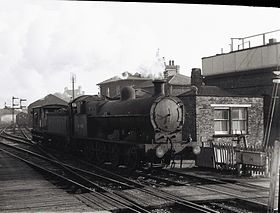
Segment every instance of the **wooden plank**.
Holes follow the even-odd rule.
[[[93,210],[88,208],[89,207],[78,205],[80,206],[74,205],[76,204],[70,205],[61,204],[57,204],[52,206],[51,205],[47,206],[32,207],[16,208],[3,209],[3,211],[8,212],[32,212],[45,211],[49,212],[58,211],[67,211],[76,212],[85,211],[90,212]]]
[[[0,172],[1,176],[0,177],[0,211],[10,212],[10,211],[14,212],[25,211],[23,212],[32,211],[37,211],[41,210],[52,211],[62,210],[69,211],[91,211],[92,209],[84,204],[73,196],[62,190],[58,188],[54,185],[46,180],[38,173],[24,163],[7,156],[0,151],[0,163],[1,161]],[[4,154],[6,156],[3,158]]]
[[[274,145],[274,149],[270,171],[270,179],[271,177],[270,184],[270,189],[268,203],[268,212],[274,212],[274,211],[277,207],[277,203],[278,197],[277,199],[275,198],[279,196],[276,195],[276,188],[278,180],[279,170],[279,158],[280,146],[280,142],[277,140],[275,140]]]
[[[218,194],[208,194],[204,195],[190,196],[184,196],[183,198],[189,201],[201,201],[218,200],[224,200],[231,199],[232,197],[228,195],[223,195],[216,193]]]
[[[262,191],[253,191],[253,192],[248,189],[249,190],[242,191],[236,188],[237,189],[225,187],[225,185],[216,184],[214,185],[204,185],[200,187],[202,187],[204,186],[211,189],[226,193],[230,193],[234,198],[234,194],[237,197],[242,197],[247,198],[254,197],[263,196],[263,194],[267,194],[268,197],[268,192],[264,190]]]
[[[115,209],[116,209],[116,205],[112,204],[113,203],[109,202],[107,198],[101,197],[98,196],[93,193],[89,193],[85,196],[89,199],[94,201],[95,202],[100,204],[103,208],[104,209],[108,210]]]
[[[148,194],[138,190],[124,190],[126,191],[118,192],[118,194],[121,194],[131,200],[138,203],[140,205],[147,207],[163,206],[166,205],[171,204],[171,202],[155,196]]]
[[[76,198],[83,202],[84,203],[88,206],[90,206],[94,211],[98,211],[103,210],[105,209],[101,206],[99,202],[95,202],[91,200],[89,200],[82,195],[76,195]]]

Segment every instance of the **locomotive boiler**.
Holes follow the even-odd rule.
[[[119,100],[109,100],[96,96],[85,95],[77,98],[68,104],[68,112],[62,114],[58,112],[48,113],[48,126],[55,122],[55,126],[67,126],[68,132],[63,127],[63,134],[60,134],[60,142],[64,141],[64,147],[69,146],[73,149],[78,150],[90,160],[100,164],[108,162],[114,165],[124,165],[128,167],[133,168],[139,165],[160,166],[168,165],[173,156],[181,151],[187,146],[182,139],[182,130],[185,112],[183,103],[176,97],[164,95],[164,81],[154,81],[154,86],[155,90],[153,96],[146,98],[135,98],[135,90],[130,87],[124,87],[121,91]],[[48,141],[56,139],[58,134],[58,128],[55,128],[56,134],[53,134],[49,131],[45,136],[49,137]],[[61,139],[61,135],[65,135],[65,141]],[[61,116],[67,117],[69,119],[61,119]],[[65,122],[65,124],[58,124],[60,122]],[[48,129],[54,129],[50,127]]]

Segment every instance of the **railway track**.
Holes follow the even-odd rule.
[[[90,171],[60,162],[49,156],[47,157],[32,152],[16,146],[15,144],[11,145],[6,143],[5,145],[9,150],[1,148],[1,150],[27,163],[36,168],[60,179],[72,185],[72,188],[77,188],[88,193],[80,194],[80,198],[88,201],[93,200],[97,200],[92,198],[98,193],[98,196],[112,203],[117,203],[125,209],[135,212],[151,212],[151,208],[146,208],[137,203],[137,196],[128,193],[126,192],[133,189],[139,190],[143,193],[144,192],[151,197],[152,196],[180,206],[186,210],[193,212],[217,212],[210,209],[182,199],[160,191],[155,191],[151,186],[150,188],[135,182],[129,181],[129,185],[127,181],[122,181],[103,175],[98,175]],[[61,169],[51,169],[42,160],[47,161],[51,161],[52,164],[58,165],[64,169],[62,173]],[[91,181],[98,178],[101,182],[102,179],[102,184]],[[116,186],[108,188],[111,183],[118,184]],[[66,173],[71,174],[71,178],[65,175]],[[104,185],[104,180],[111,182]],[[15,140],[23,140],[17,137]],[[26,157],[26,153],[28,153],[28,157]],[[16,148],[16,153],[13,152]]]
[[[185,174],[169,170],[151,170],[149,171],[145,170],[139,171],[141,170],[136,171],[133,176],[125,177],[122,175],[117,174],[83,161],[77,160],[74,161],[68,160],[72,157],[66,157],[66,161],[62,164],[69,169],[79,173],[88,179],[94,178],[98,187],[104,188],[125,199],[129,199],[137,204],[137,198],[132,194],[130,194],[131,191],[145,193],[150,196],[155,196],[161,199],[166,199],[169,203],[173,203],[183,209],[187,207],[196,209],[199,212],[216,212],[211,209],[224,212],[259,212],[260,210],[264,210],[267,208],[260,203],[248,201],[245,196],[237,193],[231,193],[224,189],[234,189],[236,185],[243,186],[249,186],[248,184],[240,183],[228,183],[231,181],[226,181],[215,178],[203,177],[196,174]],[[173,194],[163,190],[161,188],[169,186],[191,186],[229,196],[233,199],[225,200],[220,200],[200,202],[201,206],[181,198]],[[198,210],[202,206],[207,206],[206,210]],[[57,158],[49,155],[48,157],[57,161]],[[243,206],[241,209],[238,205],[243,202]],[[81,199],[86,199],[83,194]],[[101,190],[103,194],[105,192]],[[257,211],[255,210],[257,205]]]
[[[152,179],[156,180],[160,182],[160,184],[153,184],[157,187],[162,187],[162,183],[175,186],[193,186],[197,188],[205,190],[210,191],[223,195],[231,197],[231,199],[226,200],[214,201],[198,202],[209,207],[224,212],[266,212],[267,207],[262,203],[254,201],[249,200],[246,193],[244,194],[236,191],[236,186],[243,188],[257,188],[264,191],[268,191],[268,189],[261,186],[257,186],[245,183],[235,182],[237,183],[229,183],[229,181],[226,181],[215,178],[205,177],[199,176],[196,174],[187,174],[173,171],[169,170],[162,169],[160,170],[153,170],[147,173],[142,171],[137,173],[141,176],[149,179],[144,181],[150,183],[148,182]],[[234,193],[229,191],[235,191]]]
[[[266,212],[266,205],[258,202],[253,202],[247,199],[246,195],[237,194],[228,192],[230,190],[235,189],[237,185],[244,187],[254,187],[253,185],[243,184],[244,183],[230,184],[225,181],[220,180],[215,178],[211,178],[201,177],[194,174],[185,174],[177,172],[166,170],[156,170],[156,174],[150,175],[154,172],[140,171],[135,172],[140,176],[128,177],[129,181],[136,182],[143,186],[142,188],[138,189],[138,191],[144,191],[152,189],[153,193],[158,193],[162,196],[168,197],[177,200],[179,204],[180,201],[185,202],[185,199],[178,200],[178,196],[164,190],[167,186],[193,186],[197,188],[204,189],[210,192],[215,192],[221,195],[221,196],[225,195],[231,199],[214,200],[198,201],[199,204],[206,206],[219,212],[237,212],[241,213],[246,212]],[[108,175],[115,176],[118,178],[127,180],[122,176],[112,172],[106,171]],[[165,175],[159,174],[160,172],[165,173]],[[267,189],[263,187],[258,187],[261,189]],[[143,176],[146,178],[138,178]],[[173,208],[170,212],[174,212]],[[165,211],[169,213],[169,210]]]
[[[106,190],[105,189],[89,180],[75,172],[70,169],[65,169],[66,167],[62,165],[57,161],[49,159],[46,157],[22,148],[17,146],[15,141],[13,145],[12,143],[6,141],[6,143],[1,142],[1,146],[0,150],[11,156],[12,156],[22,161],[39,170],[45,174],[48,174],[47,178],[56,183],[60,183],[60,188],[67,187],[66,192],[75,189],[74,193],[75,192],[88,192],[87,195],[82,195],[86,200],[96,202],[99,198],[99,202],[105,200],[110,204],[112,209],[123,209],[128,210],[131,212],[150,212],[136,203],[134,203],[117,196],[110,191]],[[60,168],[54,167],[53,164],[60,165]],[[104,192],[97,192],[102,190]],[[63,166],[64,170],[61,169]],[[107,194],[103,193],[107,192]],[[5,146],[5,148],[2,147]]]

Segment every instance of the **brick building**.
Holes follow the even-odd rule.
[[[280,111],[278,101],[275,102],[275,109],[274,116],[271,120],[269,114],[271,104],[271,100],[273,88],[273,80],[276,76],[273,71],[278,70],[280,58],[280,43],[273,39],[269,39],[269,43],[265,43],[265,38],[266,34],[264,32],[263,37],[263,45],[254,47],[244,48],[244,39],[242,44],[243,48],[239,50],[233,50],[228,53],[202,58],[202,66],[203,74],[205,77],[204,82],[208,85],[217,86],[233,94],[253,96],[260,96],[264,97],[264,123],[266,130],[268,126],[270,126],[269,122],[271,122],[271,131],[269,139],[266,143],[271,144],[276,138],[280,131],[280,126],[279,122],[280,118]],[[278,87],[278,97],[280,93],[280,89]]]
[[[186,111],[185,123],[183,129],[183,138],[191,137],[193,141],[204,142],[233,142],[234,136],[237,135],[245,135],[246,141],[248,145],[261,144],[263,137],[263,97],[255,97],[231,95],[215,86],[202,86],[198,89],[195,87],[190,91],[178,96],[184,103]]]
[[[178,96],[183,102],[186,110],[185,121],[183,128],[183,138],[186,139],[190,138],[194,141],[206,143],[210,141],[213,142],[232,142],[236,135],[244,135],[244,136],[248,145],[262,144],[263,136],[263,97],[250,96],[246,95],[239,95],[233,94],[216,86],[207,86],[203,83],[200,69],[193,69],[191,78],[192,86],[189,87],[188,91]]]
[[[13,109],[9,107],[5,106],[5,108],[1,109],[0,110],[0,124],[4,124],[3,123],[5,124],[10,123],[8,124],[12,123],[13,118],[12,117],[13,112],[12,111]],[[21,111],[19,111],[15,109],[14,112],[14,119],[16,115],[17,114]]]
[[[69,101],[73,100],[73,90],[68,88],[67,86],[66,88],[65,86],[64,91],[63,93],[56,92],[58,93],[54,93],[55,96],[60,98],[67,102],[71,102]],[[86,92],[82,91],[82,87],[80,86],[79,85],[77,89],[74,89],[74,98],[76,98],[80,96],[85,95],[85,93]]]

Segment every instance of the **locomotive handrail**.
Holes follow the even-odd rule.
[[[140,144],[134,141],[118,140],[100,139],[102,138],[85,137],[77,136],[72,137],[74,138],[81,139],[90,140],[94,140],[104,142],[111,142],[123,144],[123,143],[138,144]]]
[[[98,118],[102,118],[113,117],[118,117],[116,118],[121,117],[140,117],[147,116],[147,117],[151,115],[149,114],[129,114],[117,115],[113,115],[108,114],[104,115],[91,115],[87,117],[89,117],[96,118],[94,117]]]

